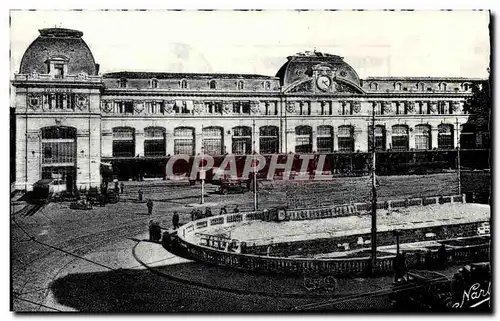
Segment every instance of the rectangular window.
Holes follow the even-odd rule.
[[[340,126],[338,132],[338,150],[342,152],[353,152],[354,150],[354,145],[353,128],[350,126]]]
[[[133,103],[132,101],[128,101],[124,102],[124,113],[128,113],[132,114],[134,110]]]
[[[239,102],[233,102],[233,113],[240,114],[241,112],[241,103]]]
[[[184,138],[176,138],[174,141],[174,154],[181,155],[194,155],[194,139]]]
[[[42,142],[42,148],[43,152],[42,159],[42,164],[67,163],[73,163],[75,160],[76,146],[75,142]]]
[[[47,146],[45,147],[44,148],[44,152],[43,157],[46,159],[51,159],[52,157],[52,148],[48,146]]]
[[[319,126],[317,130],[317,152],[320,153],[329,153],[333,151],[333,128],[329,126]]]
[[[54,76],[56,79],[60,79],[64,78],[64,65],[60,64],[55,64],[54,67]]]
[[[156,139],[154,140],[145,140],[144,143],[144,154],[146,157],[150,157],[165,156],[166,152],[165,151],[166,146],[165,145],[165,140],[163,139]]]
[[[242,105],[242,113],[245,114],[250,114],[250,102],[243,102]]]
[[[385,127],[381,126],[382,125],[379,125],[375,126],[375,150],[378,151],[384,151],[386,148],[386,140]],[[372,136],[373,138],[372,126],[369,126],[368,131],[368,150],[372,151]]]
[[[113,151],[112,153],[113,157],[134,157],[135,155],[135,145],[134,141],[120,140],[116,140],[118,141],[113,141]]]
[[[429,138],[423,135],[415,135],[415,149],[420,150],[427,150],[429,146],[428,144]]]

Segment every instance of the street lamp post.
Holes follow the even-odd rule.
[[[371,127],[372,135],[372,140],[371,144],[372,152],[372,192],[371,215],[371,273],[373,273],[375,269],[376,265],[377,245],[377,233],[376,224],[377,220],[376,216],[377,206],[377,201],[376,178],[376,154],[375,147],[376,149],[375,138],[375,104],[373,104],[372,117],[372,129]]]
[[[460,151],[460,147],[459,122],[457,117],[456,119],[456,123],[457,139],[456,137],[457,143],[457,149],[456,147],[457,153],[457,167],[458,185],[458,194],[460,195],[462,194],[461,187],[461,166]]]
[[[256,151],[256,147],[255,149],[256,142],[255,137],[256,133],[255,120],[253,120],[253,159],[252,163],[253,167],[253,179],[254,207],[254,211],[258,211],[258,204],[257,185],[257,176],[256,169],[257,165],[255,157]]]

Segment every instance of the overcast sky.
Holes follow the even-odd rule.
[[[101,65],[100,72],[121,71],[211,72],[230,73],[251,73],[274,76],[289,55],[313,49],[342,56],[358,73],[361,78],[372,76],[441,76],[486,78],[489,65],[489,12],[454,11],[383,12],[379,11],[354,12],[350,11],[268,11],[254,12],[215,11],[209,12],[179,11],[11,11],[11,73],[18,72],[20,61],[25,50],[38,35],[38,29],[57,26],[79,30],[84,33],[83,38],[92,50],[96,61]]]

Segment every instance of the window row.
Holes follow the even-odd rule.
[[[437,146],[432,146],[432,139],[431,126],[422,124],[410,129],[407,125],[395,125],[391,127],[390,144],[387,144],[387,133],[384,125],[376,125],[374,130],[369,126],[368,133],[368,147],[370,151],[374,143],[376,150],[382,151],[388,148],[397,151],[406,151],[410,149],[410,131],[414,131],[413,137],[415,149],[420,150],[428,150],[433,148],[454,149],[454,126],[450,124],[442,124],[437,127]],[[305,125],[295,127],[295,153],[329,153],[335,150],[342,152],[355,152],[355,143],[354,126],[344,125],[337,127],[337,135],[334,135],[334,127],[326,125],[318,126],[316,130],[316,146],[313,145],[313,127]],[[113,128],[113,157],[135,157],[135,129],[127,127]],[[212,126],[203,128],[201,135],[202,152],[211,155],[220,155],[226,153],[224,138],[225,133],[222,127]],[[166,156],[166,140],[165,129],[161,127],[149,127],[145,129],[144,142],[144,156]],[[239,126],[234,128],[226,134],[231,135],[231,150],[233,154],[250,154],[255,150],[251,126]],[[194,155],[196,139],[195,129],[191,127],[176,127],[173,134],[174,154],[181,154]],[[259,128],[259,136],[258,145],[260,154],[268,154],[279,153],[280,134],[278,126],[264,126]],[[476,132],[474,127],[470,125],[463,125],[460,135],[460,144],[463,149],[475,148]],[[334,147],[334,139],[336,139],[337,148]]]
[[[149,84],[150,88],[155,89],[160,88],[158,79],[150,79]],[[179,89],[189,89],[189,85],[187,80],[183,79],[178,82]],[[210,80],[208,83],[208,89],[219,89],[218,82],[215,80]],[[120,88],[128,88],[128,79],[121,79],[117,81]],[[241,90],[245,90],[245,81],[240,80],[235,83],[236,89]],[[261,86],[266,90],[271,90],[271,81],[264,81]]]
[[[407,91],[413,89],[420,91],[433,91],[434,89],[433,85],[427,86],[426,88],[426,84],[422,82],[418,82],[412,86],[405,86],[400,82],[395,82],[392,86],[393,89],[399,91]],[[454,87],[454,91],[464,90],[467,91],[473,86],[469,83],[463,83],[457,86],[459,87]],[[448,91],[449,87],[447,83],[442,82],[437,85],[438,90],[443,91]],[[377,82],[371,82],[369,85],[369,89],[374,90],[378,90],[380,86]]]

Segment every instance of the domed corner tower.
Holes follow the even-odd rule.
[[[36,182],[42,179],[53,179],[58,184],[58,189],[70,192],[84,188],[100,186],[100,99],[103,88],[102,77],[98,75],[99,67],[95,62],[92,52],[82,38],[82,31],[60,28],[39,29],[40,34],[28,47],[22,58],[18,74],[14,75],[15,98],[14,102],[16,122],[15,142],[16,146],[16,189],[31,190]]]
[[[77,75],[83,73],[90,75],[97,75],[99,71],[98,65],[96,64],[92,53],[86,43],[82,38],[83,32],[76,30],[60,28],[49,28],[39,30],[40,34],[31,44],[25,52],[21,61],[19,74],[30,74],[35,73],[39,74],[64,75]]]
[[[280,80],[284,93],[304,93],[327,94],[343,93],[348,94],[364,94],[358,75],[352,67],[344,61],[342,57],[334,55],[318,52],[307,52],[299,53],[293,56],[289,56],[287,61],[280,69],[276,75]]]

